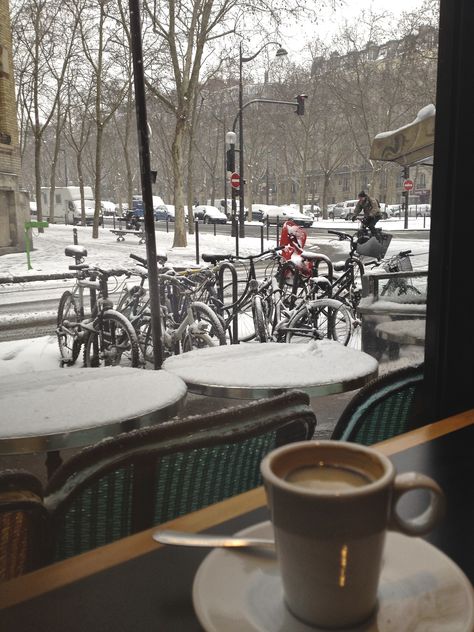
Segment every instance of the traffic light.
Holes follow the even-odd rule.
[[[306,94],[296,95],[297,108],[296,111],[297,115],[301,116],[305,114],[305,100],[308,96]]]
[[[235,170],[235,149],[233,145],[228,149],[226,153],[226,170],[229,172],[234,172]]]

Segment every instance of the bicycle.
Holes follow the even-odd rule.
[[[412,254],[412,250],[404,250],[389,258],[377,262],[373,262],[373,267],[382,266],[384,270],[390,273],[403,272],[410,272],[414,269],[411,260]],[[387,283],[382,288],[379,293],[380,296],[392,295],[399,296],[411,294],[414,295],[420,295],[421,291],[414,285],[410,278],[398,276],[389,279]]]
[[[320,340],[324,338],[332,339],[346,346],[351,338],[353,327],[353,320],[347,307],[340,301],[329,298],[306,300],[301,300],[297,307],[289,308],[285,303],[282,296],[280,287],[273,284],[265,284],[254,296],[252,300],[252,310],[256,334],[256,339],[260,342],[305,342],[309,340]]]
[[[56,332],[61,359],[61,366],[72,366],[79,356],[82,347],[84,347],[84,367],[114,366],[119,365],[135,367],[139,366],[139,352],[137,336],[130,322],[124,315],[113,309],[113,305],[109,297],[108,278],[127,274],[127,270],[106,270],[83,263],[77,263],[68,267],[77,272],[75,284],[73,288],[64,292],[59,301]],[[79,260],[77,247],[65,248],[65,254]],[[90,305],[86,318],[86,307],[84,297],[85,290],[89,290]]]
[[[202,302],[193,300],[196,285],[184,276],[176,273],[172,270],[163,268],[159,273],[158,281],[160,289],[162,342],[164,358],[202,347],[226,344],[226,337],[221,322],[211,308]],[[127,289],[118,304],[118,309],[130,316],[130,321],[136,332],[143,364],[153,361],[153,343],[148,291],[143,287],[147,276],[146,268],[147,261],[131,253],[130,257],[138,261],[145,270],[140,272],[141,283]]]
[[[195,274],[195,278],[200,278],[202,282],[201,288],[203,300],[212,306],[219,318],[232,343],[246,342],[254,339],[256,335],[252,307],[252,298],[256,293],[261,283],[266,281],[269,269],[273,272],[275,266],[282,265],[278,254],[282,247],[278,247],[263,252],[257,255],[241,256],[229,254],[202,254],[203,261],[213,265],[213,269],[204,269]],[[271,260],[265,270],[263,282],[258,282],[255,262],[267,260]],[[244,266],[245,278],[239,281],[234,262],[239,262]],[[224,284],[223,278],[226,270],[230,271],[232,278],[231,282]],[[232,294],[231,302],[225,302],[231,290]],[[239,293],[238,287],[239,283],[245,285]]]

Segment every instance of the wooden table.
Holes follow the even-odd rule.
[[[49,473],[59,464],[58,450],[89,445],[108,437],[170,419],[179,412],[187,392],[186,386],[180,378],[166,372],[120,367],[101,368],[66,368],[59,370],[37,371],[0,377],[0,454],[48,453],[47,465]]]
[[[184,379],[190,392],[208,396],[249,399],[268,397],[293,389],[303,390],[311,396],[322,396],[356,390],[378,375],[378,363],[372,356],[327,339],[302,344],[294,343],[242,343],[238,345],[211,347],[168,358],[162,368]]]
[[[194,548],[162,547],[152,541],[154,528],[0,585],[0,630],[24,632],[162,632],[199,632],[201,628],[194,614],[191,597],[193,579],[198,566],[209,550]],[[474,505],[472,501],[474,421],[474,409],[379,444],[377,448],[392,459],[399,472],[417,470],[435,478],[445,491],[448,503],[446,517],[428,539],[452,558],[474,583]],[[263,488],[253,490],[172,521],[166,526],[182,530],[231,533],[268,518]]]

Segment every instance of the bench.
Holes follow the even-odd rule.
[[[139,238],[139,244],[145,243],[145,235],[144,231],[123,230],[119,229],[110,229],[110,232],[117,235],[117,241],[119,242],[125,240],[125,235],[134,235]]]

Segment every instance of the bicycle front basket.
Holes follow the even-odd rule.
[[[357,243],[356,252],[360,255],[371,257],[378,259],[380,259],[384,257],[387,251],[393,235],[387,233],[383,233],[376,236],[373,236],[363,243]]]
[[[398,262],[398,267],[399,271],[412,271],[413,269],[412,263],[409,255],[404,256],[400,258]]]

